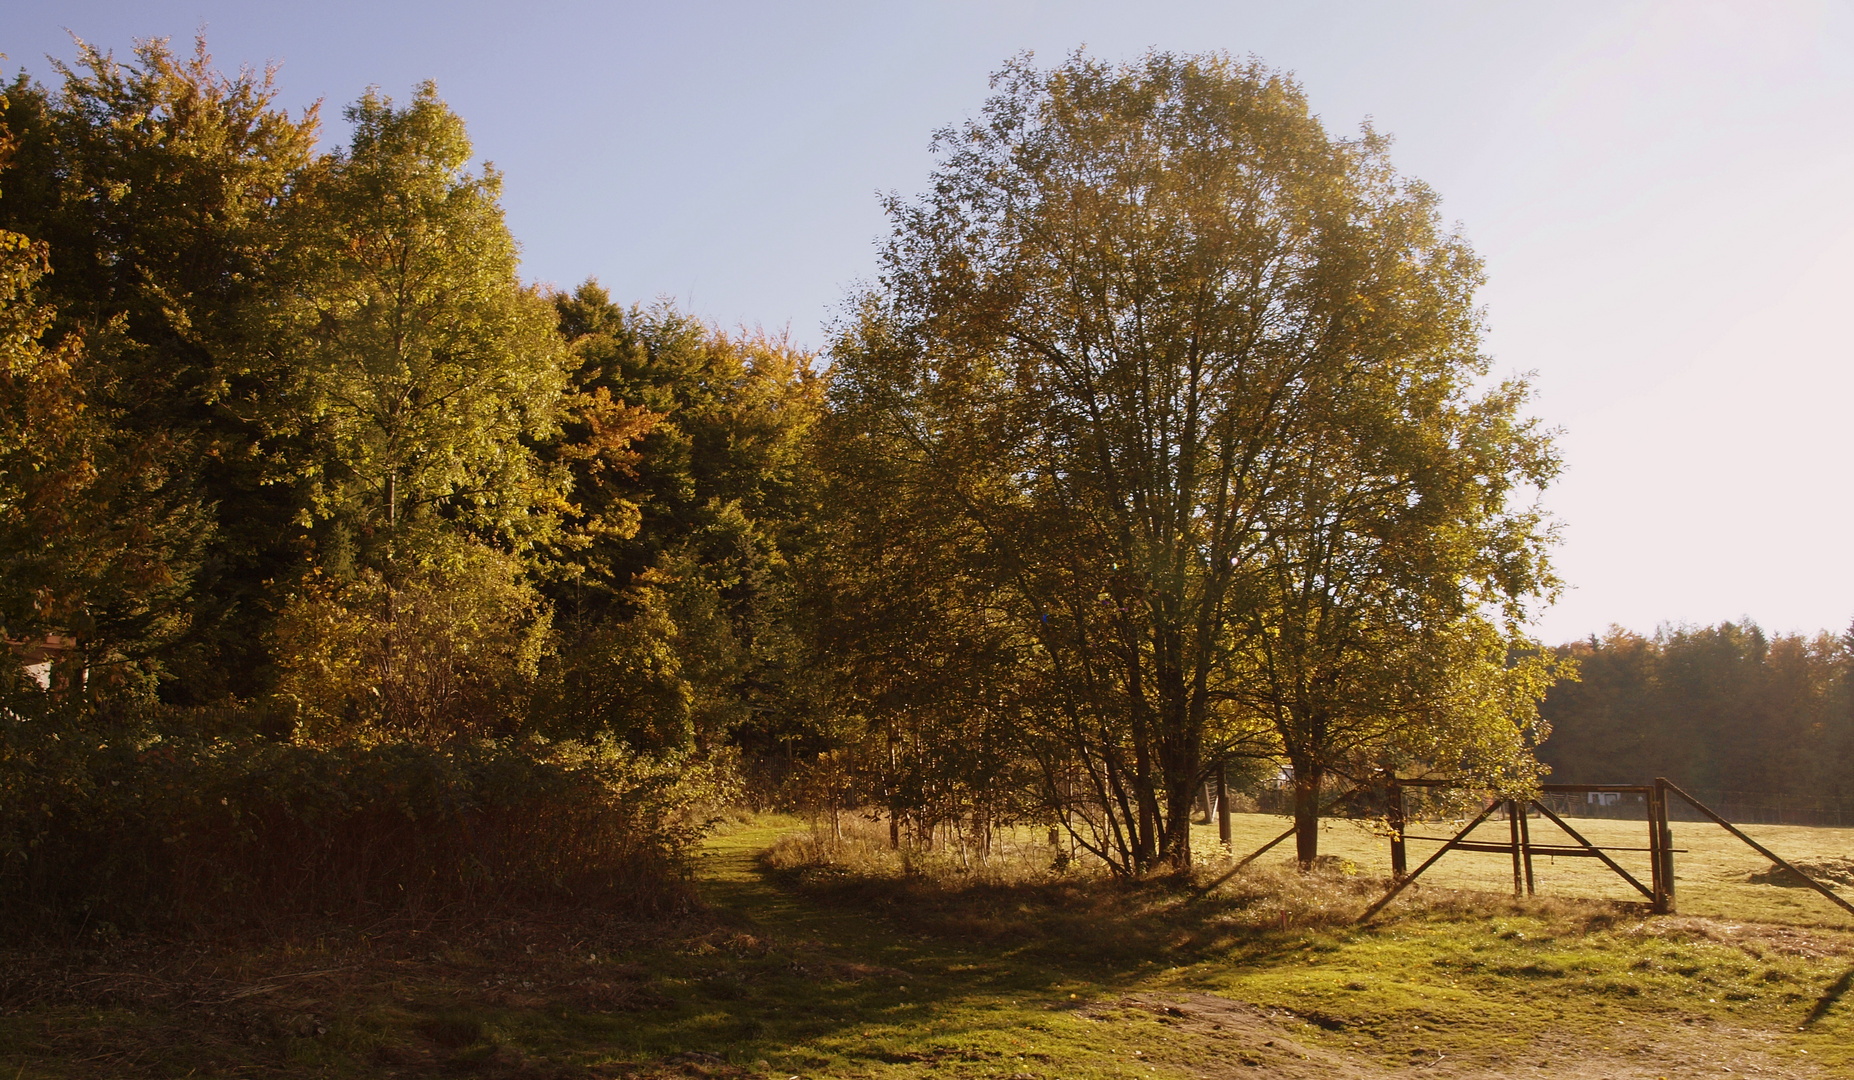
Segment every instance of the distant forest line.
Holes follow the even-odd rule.
[[[1768,635],[1751,621],[1713,626],[1665,628],[1651,636],[1619,630],[1557,648],[1559,655],[1576,660],[1580,678],[1555,684],[1540,707],[1553,731],[1539,748],[1539,758],[1551,767],[1550,781],[1572,783],[1638,783],[1662,775],[1692,789],[1821,797],[1854,802],[1854,632]]]

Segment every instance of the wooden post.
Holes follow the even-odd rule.
[[[1513,889],[1515,897],[1521,896],[1524,883],[1524,873],[1522,863],[1522,852],[1520,840],[1519,807],[1516,800],[1508,799],[1505,804],[1509,825],[1511,843],[1513,878]]]
[[[1677,911],[1673,842],[1669,817],[1669,799],[1666,780],[1658,777],[1655,784],[1655,800],[1657,812],[1656,828],[1658,841],[1663,897],[1663,913],[1672,914]]]
[[[1220,760],[1216,772],[1216,790],[1218,829],[1220,842],[1227,846],[1231,840],[1231,817],[1227,799],[1226,776],[1226,765]]]
[[[1406,818],[1403,787],[1393,771],[1386,774],[1388,779],[1388,801],[1387,816],[1391,831],[1390,844],[1391,862],[1394,879],[1400,879],[1407,874],[1407,858],[1405,838]]]
[[[1668,914],[1671,909],[1670,895],[1671,890],[1666,871],[1670,860],[1664,850],[1664,832],[1662,826],[1662,817],[1665,812],[1665,789],[1657,784],[1646,797],[1646,802],[1651,866],[1652,910],[1655,914]]]
[[[1654,826],[1654,794],[1643,796],[1643,801],[1648,809],[1648,903],[1658,916],[1664,901],[1661,898],[1661,831]]]
[[[1512,804],[1518,813],[1519,835],[1519,844],[1524,870],[1526,893],[1529,897],[1535,895],[1535,880],[1529,832],[1529,806],[1525,803],[1516,801]]]

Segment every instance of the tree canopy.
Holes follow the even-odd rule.
[[[19,75],[8,87],[0,181],[7,361],[0,528],[6,529],[4,615],[9,640],[54,631],[77,639],[90,707],[120,719],[149,707],[311,741],[520,733],[615,737],[677,749],[699,736],[718,746],[785,713],[786,558],[803,505],[799,440],[815,409],[817,381],[808,355],[762,337],[729,337],[668,308],[619,308],[592,282],[567,296],[521,281],[494,169],[476,163],[464,123],[426,83],[404,104],[372,91],[347,108],[348,145],[319,153],[316,109],[293,117],[276,105],[271,71],[221,75],[202,44],[188,57],[147,41],[125,62],[86,46],[50,89]]]
[[[981,119],[940,133],[932,191],[915,202],[896,201],[881,283],[862,298],[835,349],[831,401],[846,500],[867,517],[852,530],[891,545],[854,558],[879,579],[889,566],[930,580],[938,595],[882,583],[864,612],[877,621],[960,621],[956,645],[933,659],[935,675],[984,658],[985,706],[1019,714],[1017,746],[1040,764],[1050,796],[1091,850],[1126,869],[1188,864],[1190,803],[1210,764],[1231,755],[1287,755],[1314,798],[1322,769],[1363,759],[1523,774],[1539,681],[1518,632],[1528,603],[1553,589],[1542,517],[1508,502],[1553,476],[1549,440],[1519,415],[1524,383],[1479,392],[1478,264],[1462,239],[1440,227],[1432,192],[1392,171],[1381,137],[1329,138],[1290,78],[1257,65],[1156,53],[1122,68],[1078,56],[1047,72],[1021,60],[1004,69]],[[946,692],[938,677],[925,677],[893,707]],[[1392,736],[1421,727],[1429,742],[1404,740],[1399,762]]]
[[[1573,783],[1634,783],[1664,775],[1709,799],[1732,791],[1741,797],[1810,796],[1847,802],[1854,794],[1854,629],[1840,634],[1770,634],[1751,621],[1708,626],[1667,626],[1649,636],[1617,628],[1556,650],[1577,663],[1581,679],[1555,686],[1541,706],[1554,736],[1539,752],[1557,780]]]
[[[1126,875],[1191,865],[1191,810],[1211,773],[1292,774],[1301,823],[1311,826],[1324,789],[1399,770],[1514,792],[1537,779],[1538,699],[1572,659],[1538,648],[1524,626],[1554,592],[1551,523],[1532,501],[1558,469],[1550,435],[1528,417],[1526,380],[1494,381],[1481,346],[1480,263],[1425,186],[1396,172],[1381,135],[1332,136],[1286,73],[1216,55],[1007,64],[979,118],[939,133],[929,191],[887,203],[892,225],[875,283],[851,297],[824,357],[759,331],[726,332],[665,304],[619,304],[593,280],[566,292],[524,281],[494,167],[476,160],[465,125],[428,82],[400,102],[373,90],[346,108],[347,144],[320,151],[319,113],[281,109],[270,72],[218,73],[202,45],[187,57],[154,40],[123,61],[85,46],[48,89],[20,75],[7,88],[0,184],[0,612],[9,638],[53,632],[73,637],[90,680],[45,692],[100,723],[147,723],[319,746],[470,739],[605,741],[652,754],[742,755],[769,779],[887,810],[896,839],[1027,822],[1066,827],[1074,843]]]

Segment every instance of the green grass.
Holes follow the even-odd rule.
[[[1722,1075],[1848,1075],[1854,1064],[1854,936],[1814,913],[1781,922],[1682,915],[1652,919],[1606,901],[1544,897],[1530,902],[1450,888],[1441,874],[1367,929],[1347,921],[1377,889],[1382,842],[1360,837],[1354,857],[1336,827],[1325,845],[1358,868],[1306,879],[1271,861],[1206,898],[1160,883],[1133,886],[1033,870],[1027,842],[1012,874],[905,876],[876,844],[827,849],[824,863],[789,845],[770,868],[761,854],[801,824],[767,817],[711,838],[695,881],[710,909],[674,922],[638,923],[582,912],[226,942],[119,942],[96,945],[87,955],[19,953],[0,959],[0,1076],[372,1075],[1013,1077],[1366,1076],[1432,1064],[1417,1075]],[[1257,815],[1242,828],[1261,834],[1273,826]]]

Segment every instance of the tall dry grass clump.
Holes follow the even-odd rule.
[[[808,831],[781,839],[763,857],[768,868],[815,880],[914,880],[952,889],[975,885],[1004,886],[1093,879],[1104,872],[1102,864],[1077,852],[1065,836],[1052,843],[1048,829],[1025,826],[987,829],[982,837],[946,827],[925,839],[915,831],[891,830],[886,821],[854,812],[811,815]]]
[[[1228,855],[1203,861],[1188,876],[1165,874],[1146,879],[1126,879],[1095,860],[1056,858],[1066,850],[1048,843],[1047,829],[1000,829],[984,861],[943,844],[890,846],[886,822],[845,814],[834,828],[828,815],[815,816],[809,830],[783,839],[763,856],[765,866],[820,899],[877,908],[903,923],[936,933],[1138,962],[1160,954],[1181,957],[1236,948],[1269,949],[1282,940],[1300,941],[1307,933],[1344,935],[1355,931],[1359,917],[1390,884],[1385,876],[1341,858],[1326,856],[1304,872],[1292,856],[1261,860],[1235,871]],[[1419,885],[1406,891],[1384,918],[1458,922],[1530,914],[1573,933],[1627,918],[1627,905],[1604,901],[1538,897],[1521,900],[1501,894]]]

